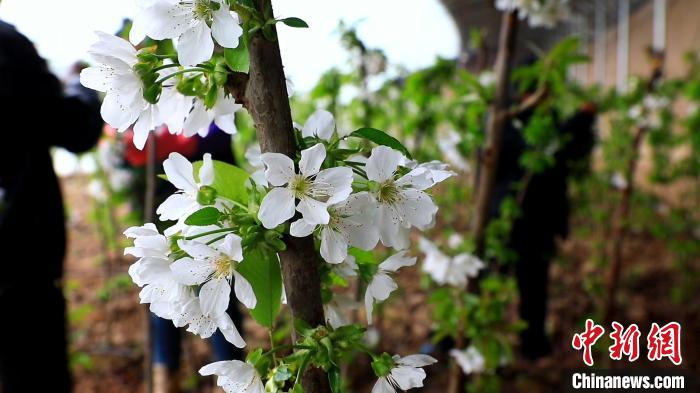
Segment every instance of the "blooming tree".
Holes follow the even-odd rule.
[[[146,35],[156,44],[138,49],[128,41],[102,32],[89,51],[96,64],[82,72],[81,81],[86,86],[105,93],[102,114],[106,122],[121,132],[133,126],[135,146],[143,148],[150,132],[165,123],[172,134],[205,135],[212,121],[227,133],[235,133],[235,113],[245,106],[255,121],[261,151],[247,154],[255,171],[254,176],[242,169],[213,159],[208,155],[194,164],[175,152],[162,164],[167,178],[178,190],[157,208],[158,217],[173,224],[161,234],[152,222],[125,230],[135,244],[124,251],[138,258],[128,271],[134,282],[142,288],[139,297],[155,314],[206,339],[218,329],[234,345],[245,348],[246,342],[226,313],[233,292],[257,322],[271,330],[284,296],[295,320],[293,345],[251,349],[245,362],[232,360],[205,365],[199,373],[217,376],[217,384],[228,392],[339,392],[341,364],[350,352],[362,351],[372,358],[372,367],[378,378],[373,391],[385,393],[423,386],[424,367],[436,361],[427,355],[402,356],[375,353],[363,344],[364,327],[346,322],[345,313],[355,305],[334,293],[332,282],[353,278],[366,287],[366,319],[371,324],[373,304],[386,300],[398,285],[390,276],[400,268],[413,265],[417,259],[406,255],[409,231],[414,227],[422,231],[432,226],[438,209],[427,191],[454,174],[441,162],[416,163],[402,143],[378,129],[363,128],[347,133],[337,131],[332,114],[322,111],[313,114],[302,128],[293,126],[275,27],[279,21],[293,27],[307,27],[300,18],[274,19],[270,1],[230,0],[138,0],[139,12],[131,32],[131,40],[136,44]],[[354,258],[353,253],[375,249],[379,242],[397,252],[380,264]],[[170,39],[176,52],[163,51]],[[282,357],[274,355],[283,350],[292,352]]]

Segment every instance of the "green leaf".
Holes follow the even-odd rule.
[[[246,182],[250,175],[245,171],[233,165],[219,161],[214,160],[213,163],[215,175],[214,181],[211,187],[215,189],[219,196],[247,205],[248,203],[248,192],[246,186]],[[203,161],[198,161],[193,164],[195,173],[198,173],[202,165]]]
[[[238,272],[246,278],[252,286],[257,299],[256,307],[250,311],[252,316],[257,322],[266,327],[271,328],[275,320],[281,304],[282,288],[282,278],[278,258],[276,253],[262,250],[259,247],[244,251],[244,259],[238,267]]]
[[[212,225],[217,223],[221,215],[218,209],[214,207],[206,207],[193,213],[185,219],[185,224],[193,226],[203,226]]]
[[[341,373],[339,367],[332,367],[328,373],[329,382],[331,389],[332,393],[342,393],[342,386]]]
[[[303,20],[299,18],[295,17],[291,17],[282,19],[279,20],[285,24],[285,25],[296,28],[307,28],[309,27],[307,23]]]
[[[377,144],[387,146],[391,148],[402,152],[407,158],[411,159],[411,154],[403,144],[395,138],[381,130],[365,127],[366,128],[361,128],[352,132],[349,136],[366,139]]]
[[[224,57],[227,65],[232,71],[237,72],[248,73],[249,71],[250,60],[247,45],[245,39],[241,38],[239,44],[236,48],[226,48],[224,51]]]

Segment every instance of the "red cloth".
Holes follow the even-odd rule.
[[[191,157],[198,151],[198,138],[188,138],[181,134],[175,136],[169,132],[165,126],[156,132],[156,162],[162,162],[173,152],[179,153],[186,157]],[[137,167],[145,166],[147,161],[150,139],[147,142],[143,150],[138,150],[133,143],[133,130],[127,130],[124,134],[123,141],[126,147],[124,153],[125,160],[132,166]]]

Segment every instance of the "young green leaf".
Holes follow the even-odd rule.
[[[227,65],[232,71],[237,72],[248,73],[250,61],[248,49],[246,44],[245,39],[241,38],[239,44],[236,48],[226,48],[224,51],[224,57]]]
[[[364,127],[366,128],[361,128],[352,132],[349,136],[359,138],[363,138],[380,145],[384,145],[401,152],[408,158],[410,159],[411,155],[407,148],[398,140],[385,132],[374,128]]]
[[[221,214],[217,208],[209,206],[211,207],[206,207],[195,212],[185,219],[185,224],[193,226],[203,226],[212,225],[217,223],[221,215]]]
[[[211,187],[217,191],[218,195],[231,200],[247,205],[248,203],[248,192],[246,186],[246,182],[250,175],[245,171],[233,165],[215,160],[213,162],[215,175],[215,179]],[[192,164],[197,174],[202,165],[202,161],[198,161]]]
[[[282,288],[282,281],[279,263],[276,253],[263,250],[259,248],[254,248],[245,251],[243,261],[238,267],[238,271],[242,275],[249,281],[252,286],[257,299],[257,306],[249,312],[257,322],[266,327],[271,328],[275,320],[281,304]]]
[[[307,28],[309,27],[307,23],[303,20],[299,18],[295,17],[288,17],[290,18],[286,18],[279,20],[282,22],[286,25],[291,27],[298,28]]]

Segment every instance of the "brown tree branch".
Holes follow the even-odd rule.
[[[234,75],[227,84],[229,91],[246,106],[253,119],[262,152],[276,152],[294,158],[297,150],[279,45],[277,41],[269,41],[258,33],[252,37],[249,44],[250,68],[247,81],[239,75]],[[287,250],[279,253],[283,278],[289,307],[293,318],[299,318],[312,326],[325,325],[321,296],[321,286],[316,253],[312,237],[299,238],[286,236],[284,240],[287,246]],[[310,367],[304,374],[301,382],[305,393],[329,393],[330,389],[327,376],[322,370]],[[266,7],[271,7],[268,0],[258,0],[256,5],[260,14],[264,13]]]
[[[499,44],[495,67],[496,79],[496,87],[495,98],[491,105],[486,134],[486,144],[480,166],[474,219],[472,223],[472,232],[476,246],[476,254],[480,257],[484,257],[485,232],[489,217],[489,208],[492,197],[502,139],[502,130],[510,116],[508,108],[508,93],[510,82],[510,71],[515,45],[518,22],[517,11],[512,11],[503,14],[499,39]],[[454,361],[451,365],[448,383],[448,393],[458,393],[464,391],[464,375],[458,365]],[[461,320],[456,333],[456,347],[464,350],[465,342],[464,334],[466,327]]]

